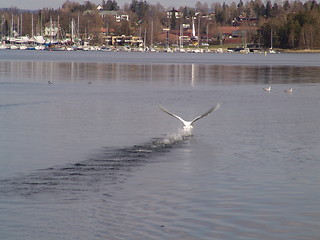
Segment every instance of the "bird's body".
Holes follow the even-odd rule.
[[[190,133],[192,132],[193,127],[193,123],[198,120],[206,116],[212,112],[216,110],[220,107],[220,104],[218,103],[212,108],[203,114],[195,118],[191,121],[187,121],[176,115],[170,112],[164,108],[160,106],[160,109],[170,115],[176,118],[182,122],[184,124],[183,129],[185,132]]]
[[[271,90],[271,86],[267,87],[269,88],[263,88],[264,91],[270,92]]]
[[[293,89],[292,88],[290,89],[285,90],[286,93],[288,93],[292,94],[293,93]]]

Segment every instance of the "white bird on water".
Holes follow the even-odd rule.
[[[288,93],[292,94],[293,93],[293,89],[292,88],[290,89],[285,90],[286,93]]]
[[[264,91],[270,92],[271,90],[271,86],[267,87],[269,88],[263,88]]]
[[[176,115],[172,113],[171,113],[167,110],[161,106],[160,107],[161,110],[174,117],[181,121],[184,124],[183,129],[186,132],[191,133],[191,132],[193,128],[193,123],[198,120],[217,110],[220,106],[220,105],[218,102],[215,106],[203,114],[195,118],[191,121],[187,121]]]

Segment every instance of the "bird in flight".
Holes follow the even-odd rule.
[[[160,109],[173,117],[177,118],[179,120],[184,124],[183,129],[186,132],[191,133],[191,132],[193,128],[193,123],[200,119],[217,110],[220,106],[220,105],[218,102],[216,105],[203,114],[195,118],[191,121],[187,121],[180,117],[170,112],[164,108],[165,107],[160,106]]]

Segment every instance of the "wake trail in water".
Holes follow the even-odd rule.
[[[154,162],[156,156],[160,156],[175,148],[182,147],[191,138],[191,134],[187,134],[182,130],[178,132],[170,134],[162,138],[155,138],[144,144],[134,145],[130,147],[120,148],[111,148],[105,147],[99,153],[93,154],[86,160],[80,162],[39,170],[27,175],[10,178],[0,181],[0,193],[13,194],[17,194],[27,196],[39,193],[55,194],[59,193],[66,196],[84,194],[90,192],[97,192],[109,185],[109,189],[114,187],[125,181],[132,174],[134,170],[146,164]]]
[[[0,102],[0,108],[6,108],[18,106],[30,105],[35,104],[47,103],[47,101],[43,101],[41,102],[36,102],[20,103],[15,103],[1,104]]]

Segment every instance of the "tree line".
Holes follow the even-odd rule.
[[[203,2],[197,2],[194,7],[182,6],[176,9],[184,16],[177,19],[174,14],[171,18],[167,18],[167,11],[172,10],[164,7],[159,3],[151,4],[144,0],[134,0],[130,3],[126,3],[120,8],[116,0],[102,0],[101,6],[104,11],[123,11],[129,15],[129,21],[123,21],[117,22],[113,16],[109,15],[101,17],[101,10],[97,9],[97,5],[89,1],[82,3],[67,0],[62,6],[57,9],[46,8],[35,11],[20,10],[16,8],[0,9],[1,23],[1,36],[9,36],[13,29],[21,35],[41,34],[46,23],[52,19],[59,22],[62,32],[70,32],[70,23],[73,19],[77,24],[78,34],[83,38],[87,37],[98,43],[103,41],[102,34],[145,36],[147,43],[160,41],[157,36],[163,33],[163,28],[170,28],[171,32],[179,31],[181,24],[191,23],[191,19],[199,19],[197,26],[197,33],[214,40],[219,38],[218,27],[223,26],[231,26],[236,24],[236,19],[243,18],[255,19],[255,22],[242,22],[240,26],[244,29],[249,28],[254,32],[246,37],[246,41],[262,44],[267,47],[290,49],[315,49],[320,48],[320,6],[315,0],[303,2],[299,1],[292,1],[276,2],[256,0],[233,2],[229,4],[214,2],[210,4]]]

